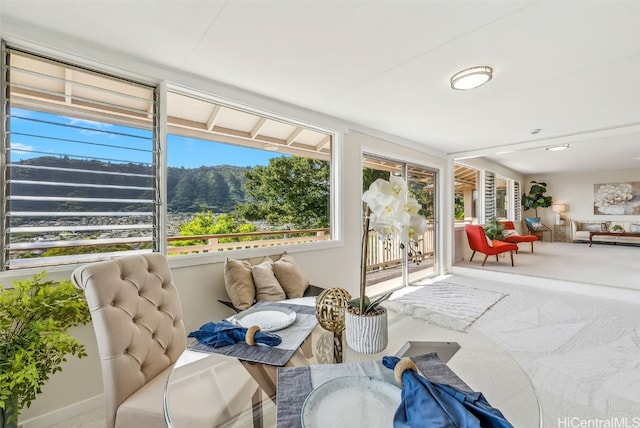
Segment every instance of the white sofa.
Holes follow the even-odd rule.
[[[571,223],[571,242],[589,242],[590,231],[613,231],[613,225],[619,225],[627,232],[640,233],[640,220],[632,221],[611,221],[593,220],[581,221],[573,220]],[[634,244],[640,245],[640,237],[618,236],[593,236],[593,242],[615,243]]]

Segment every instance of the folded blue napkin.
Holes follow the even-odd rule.
[[[199,342],[216,348],[231,345],[241,341],[245,341],[246,333],[248,329],[234,324],[225,320],[217,322],[209,322],[203,325],[197,330],[189,333],[188,337],[196,338]],[[278,346],[282,341],[281,337],[271,333],[258,331],[254,337],[254,341],[258,344],[263,344],[269,346]]]
[[[394,428],[417,428],[421,427],[440,428],[513,428],[499,410],[492,407],[480,392],[464,392],[452,386],[432,382],[412,370],[405,370],[402,374],[402,383],[401,402],[394,416]],[[382,363],[386,368],[394,369],[400,358],[387,356],[382,358]]]

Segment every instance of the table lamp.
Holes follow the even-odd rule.
[[[555,224],[560,226],[561,222],[561,213],[566,211],[566,205],[564,204],[552,204],[552,211],[554,212],[555,218]]]

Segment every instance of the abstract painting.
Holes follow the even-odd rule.
[[[594,184],[594,215],[640,215],[640,182],[624,182],[622,183],[616,183]]]

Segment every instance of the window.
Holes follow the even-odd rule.
[[[89,262],[138,252],[165,251],[170,255],[189,254],[332,240],[332,152],[336,133],[306,124],[266,114],[205,95],[171,89],[166,92],[166,116],[160,117],[160,88],[8,47],[2,46],[2,131],[0,170],[4,172],[0,193],[1,241],[0,270]],[[166,123],[166,133],[158,131]]]
[[[3,113],[5,132],[1,144],[3,168],[2,209],[3,245],[0,257],[3,270],[91,261],[132,252],[151,251],[157,248],[158,180],[156,169],[158,152],[156,87],[90,70],[3,46],[4,66],[3,94],[7,96]]]
[[[331,239],[330,218],[331,202],[331,151],[333,135],[327,132],[221,103],[210,97],[189,95],[171,90],[168,94],[168,136],[167,140],[168,216],[169,234],[166,252],[171,255],[210,252],[266,246],[312,242]],[[195,239],[194,235],[207,235],[207,239]]]
[[[513,182],[514,188],[513,196],[514,214],[514,221],[521,221],[522,217],[521,198],[522,198],[521,191],[520,182],[516,181]]]
[[[510,180],[500,176],[496,176],[495,183],[495,214],[498,219],[505,219],[509,218],[510,204],[509,188],[508,183],[509,185]]]
[[[484,222],[488,222],[492,220],[496,215],[496,178],[494,173],[489,171],[485,170],[484,177]]]

